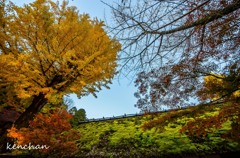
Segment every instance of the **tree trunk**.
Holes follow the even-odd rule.
[[[9,152],[6,147],[8,141],[10,144],[11,140],[11,139],[7,137],[7,130],[12,127],[12,124],[14,124],[16,128],[21,129],[19,128],[28,127],[29,125],[29,121],[33,120],[35,115],[40,111],[47,102],[47,99],[46,99],[44,94],[40,93],[39,95],[35,96],[34,97],[32,102],[28,108],[24,111],[14,123],[10,123],[6,124],[3,128],[0,137],[1,135],[0,142],[1,144],[0,149],[0,153]]]
[[[32,102],[29,107],[25,110],[15,122],[14,124],[16,128],[21,129],[19,128],[28,127],[29,125],[29,121],[33,120],[34,116],[39,112],[40,112],[40,111],[47,102],[47,99],[46,99],[44,94],[40,93],[39,95],[34,97]]]

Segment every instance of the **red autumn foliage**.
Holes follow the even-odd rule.
[[[56,109],[58,110],[50,111],[48,114],[44,114],[40,113],[36,116],[34,120],[30,122],[30,124],[29,128],[22,128],[19,130],[14,127],[13,127],[9,130],[8,131],[8,136],[16,139],[16,143],[20,145],[29,144],[29,143],[37,145],[46,145],[50,147],[47,149],[43,149],[38,151],[40,154],[47,155],[55,156],[60,155],[70,155],[77,151],[78,149],[75,142],[77,140],[80,138],[79,132],[71,128],[70,121],[72,117],[66,110]],[[36,153],[36,151],[32,152]]]
[[[228,131],[228,133],[222,135],[222,137],[233,140],[237,142],[240,142],[240,135],[239,131],[240,127],[240,109],[239,104],[235,102],[236,103],[228,103],[232,105],[230,105],[222,107],[222,108],[218,115],[207,118],[199,118],[192,121],[189,121],[180,131],[180,133],[187,132],[189,137],[195,136],[199,137],[203,137],[205,136],[214,129],[221,128],[223,123],[230,119],[231,123],[231,130]]]

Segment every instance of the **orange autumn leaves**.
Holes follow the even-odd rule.
[[[239,92],[240,86],[239,81],[240,79],[237,73],[237,69],[236,72],[233,72],[227,76],[223,75],[215,74],[211,74],[205,77],[204,80],[204,87],[200,90],[198,91],[198,95],[201,100],[205,100],[209,99],[213,101],[216,100],[224,99],[233,100],[240,97],[240,90]]]
[[[75,141],[79,139],[80,137],[79,132],[73,129],[72,128],[69,122],[72,118],[72,114],[71,116],[66,110],[57,109],[52,111],[51,112],[50,110],[48,114],[44,114],[40,113],[36,116],[34,120],[30,122],[30,124],[29,128],[22,128],[19,130],[14,127],[13,127],[9,130],[8,131],[8,136],[15,139],[17,144],[19,145],[23,145],[31,143],[31,144],[38,145],[46,145],[50,147],[47,149],[40,150],[41,153],[45,154],[58,155],[73,154],[78,149],[75,143]]]
[[[153,120],[146,123],[141,127],[145,130],[150,129],[156,127],[161,130],[165,126],[169,123],[173,122],[179,118],[184,116],[189,115],[194,119],[187,122],[182,127],[179,132],[182,133],[186,133],[190,137],[204,137],[208,135],[208,133],[212,132],[217,129],[221,128],[224,123],[231,120],[231,129],[226,133],[221,136],[235,141],[240,142],[240,136],[239,132],[240,128],[240,116],[239,97],[240,99],[239,90],[239,78],[237,75],[237,68],[236,71],[231,71],[229,75],[227,76],[216,74],[210,74],[204,78],[203,88],[198,91],[198,97],[204,101],[210,100],[210,103],[199,105],[200,106],[191,107],[185,110],[171,111],[162,116],[160,116],[157,120]],[[214,116],[202,117],[206,111],[210,111],[214,109],[214,105],[212,104],[217,104],[221,107],[218,113]]]
[[[240,108],[238,103],[236,102],[232,102],[225,106],[223,106],[217,115],[205,118],[196,118],[193,120],[186,123],[180,131],[180,133],[182,133],[186,132],[190,137],[195,136],[199,137],[203,137],[207,136],[208,133],[212,132],[216,129],[217,129],[221,128],[224,123],[228,121],[231,121],[231,129],[226,133],[221,136],[225,138],[233,140],[237,142],[240,142],[240,132],[239,134],[240,126]]]

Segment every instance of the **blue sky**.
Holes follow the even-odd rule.
[[[97,94],[98,97],[96,98],[92,96],[82,97],[84,98],[78,99],[75,94],[70,96],[73,100],[75,105],[78,109],[81,108],[85,109],[87,114],[87,118],[96,118],[116,116],[126,114],[131,114],[139,112],[139,109],[135,108],[134,105],[137,101],[133,94],[136,90],[133,83],[128,79],[123,77],[119,78],[116,76],[114,80],[112,85],[110,85],[110,90],[104,89]],[[96,17],[99,19],[104,20],[106,19],[108,23],[112,20],[111,18],[112,16],[109,8],[105,5],[99,0],[69,0],[69,5],[76,6],[81,13],[88,13],[92,19]],[[21,0],[23,1],[15,0],[10,0],[19,6],[25,3],[33,2],[33,0]],[[111,4],[119,0],[102,0],[105,2]]]

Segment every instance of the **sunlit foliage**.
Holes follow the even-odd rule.
[[[64,94],[75,93],[80,97],[84,95],[92,94],[96,97],[96,93],[103,87],[108,87],[113,77],[116,73],[117,59],[117,53],[120,49],[120,44],[114,39],[109,37],[103,28],[105,23],[96,19],[92,19],[86,14],[80,15],[76,7],[68,6],[68,1],[63,1],[61,5],[50,0],[37,0],[34,2],[20,7],[4,0],[1,3],[0,32],[1,36],[0,45],[0,83],[1,91],[6,90],[5,96],[7,102],[1,104],[1,108],[5,104],[9,104],[24,112],[16,122],[16,127],[23,127],[28,125],[27,121],[32,119],[35,114],[39,112],[46,103],[58,104],[62,102]]]
[[[228,133],[231,129],[231,121],[227,121],[221,128],[212,130],[209,132],[207,137],[190,137],[185,133],[180,134],[179,131],[189,122],[191,122],[196,117],[190,113],[194,113],[194,109],[183,109],[176,111],[170,112],[170,116],[166,113],[160,113],[153,115],[147,114],[142,116],[138,116],[130,118],[125,118],[105,121],[81,124],[77,127],[81,134],[81,138],[78,143],[82,150],[79,151],[79,155],[84,156],[84,155],[99,156],[99,155],[109,157],[161,157],[179,157],[196,156],[196,155],[200,156],[217,153],[222,153],[236,151],[239,149],[239,144],[234,140],[232,141],[221,136]],[[222,106],[216,105],[208,109],[195,109],[195,112],[199,112],[198,118],[206,118],[216,116]],[[151,121],[156,121],[162,117],[166,117],[171,118],[161,125],[152,128],[148,130],[143,130],[144,123]],[[161,130],[159,132],[159,126],[161,126]],[[176,115],[179,111],[180,115]]]
[[[51,0],[36,0],[32,3],[21,6],[17,6],[7,0],[0,0],[0,90],[0,110],[9,106],[20,112],[20,116],[14,122],[16,129],[25,128],[29,127],[29,121],[33,120],[36,114],[40,112],[45,105],[53,105],[59,108],[63,102],[63,96],[74,92],[79,97],[91,94],[96,96],[96,92],[100,91],[104,87],[109,88],[108,86],[116,73],[117,61],[117,54],[120,50],[120,46],[119,42],[109,36],[104,29],[104,22],[97,19],[92,19],[86,14],[80,14],[76,7],[68,5],[68,1],[64,0],[60,2],[56,2]],[[0,133],[0,152],[4,151],[6,142],[11,141],[6,138],[7,129],[12,126],[12,122],[6,122]]]

